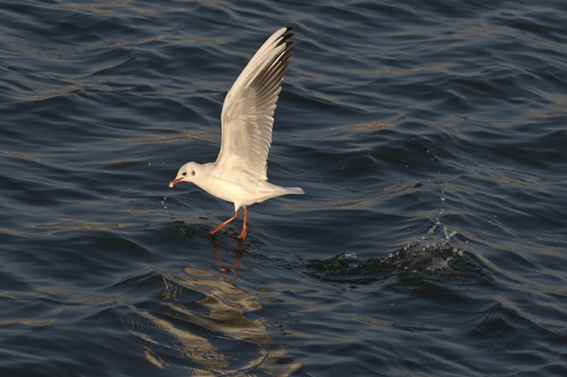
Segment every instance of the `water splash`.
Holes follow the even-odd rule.
[[[430,227],[427,231],[428,236],[432,236],[434,234],[437,229],[441,229],[443,232],[445,236],[445,240],[443,244],[443,246],[447,244],[457,233],[457,231],[449,231],[447,227],[441,223],[439,219],[435,219],[435,224]],[[425,235],[424,237],[424,241],[426,239]]]
[[[354,252],[344,252],[324,261],[312,263],[307,271],[309,275],[325,281],[362,284],[367,284],[390,278],[394,276],[401,281],[407,281],[411,280],[436,282],[442,284],[452,284],[457,281],[462,284],[475,284],[485,280],[488,275],[472,253],[471,253],[448,244],[458,232],[450,230],[437,219],[435,223],[427,230],[427,234],[423,239],[409,244],[401,249],[392,252],[382,258],[359,259]],[[435,239],[434,235],[439,230],[443,231],[441,239]]]

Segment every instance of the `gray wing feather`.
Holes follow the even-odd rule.
[[[221,117],[222,125],[222,139],[221,146],[215,169],[219,174],[249,174],[261,180],[267,180],[267,160],[272,138],[273,117],[284,76],[292,54],[293,42],[288,40],[293,35],[287,32],[292,28],[282,28],[272,35],[262,46],[250,61],[228,93],[224,103]]]

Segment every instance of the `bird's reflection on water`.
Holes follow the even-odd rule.
[[[235,374],[286,376],[299,368],[300,364],[284,356],[287,351],[274,341],[261,321],[246,319],[246,313],[262,310],[261,298],[246,290],[239,288],[237,284],[244,255],[239,249],[228,249],[218,244],[212,236],[209,241],[213,257],[211,270],[186,266],[180,271],[169,271],[161,274],[165,287],[159,299],[151,303],[145,303],[129,306],[134,312],[128,320],[132,332],[143,340],[146,359],[159,368],[173,367],[181,365],[199,375]],[[178,353],[178,360],[170,360],[172,348]],[[234,263],[233,267],[229,265],[231,257]]]
[[[208,244],[212,252],[216,258],[213,262],[216,266],[217,270],[221,273],[228,276],[233,276],[227,281],[237,280],[240,267],[240,261],[244,254],[235,250],[226,250],[233,259],[234,263],[234,267],[230,268],[226,267],[226,263],[220,263],[224,260],[219,255],[218,251],[216,250],[223,246],[221,246],[214,241],[214,236],[211,236],[209,240]],[[238,239],[237,245],[240,250],[242,246],[242,241]]]

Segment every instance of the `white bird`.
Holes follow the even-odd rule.
[[[235,215],[209,232],[215,233],[237,217],[239,208],[243,207],[244,211],[243,227],[239,238],[243,240],[246,236],[247,206],[280,196],[290,194],[305,194],[300,187],[281,187],[267,182],[267,159],[272,139],[273,117],[285,72],[292,54],[293,44],[289,39],[293,34],[289,33],[291,27],[279,29],[262,45],[241,73],[226,96],[221,112],[222,132],[220,152],[215,162],[203,164],[188,162],[180,168],[176,178],[169,183],[170,188],[182,181],[193,183],[210,194],[226,201],[234,203]]]

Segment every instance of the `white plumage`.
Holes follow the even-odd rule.
[[[288,39],[292,36],[288,28],[282,28],[274,33],[259,49],[239,76],[226,96],[221,113],[222,137],[220,152],[215,163],[199,164],[190,161],[181,167],[175,179],[170,182],[170,188],[181,181],[192,182],[210,194],[233,203],[235,207],[234,216],[211,231],[212,234],[237,217],[239,207],[244,207],[244,222],[240,239],[244,239],[246,235],[247,206],[272,198],[288,194],[304,194],[303,189],[296,187],[280,187],[267,182],[267,160],[272,138],[273,117],[282,82],[292,53],[293,42]]]

